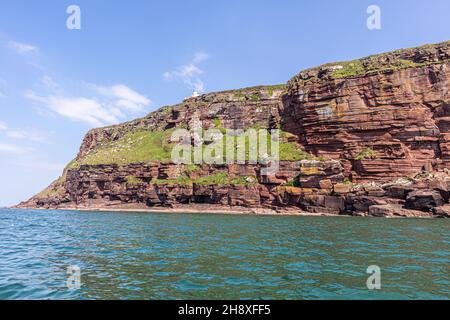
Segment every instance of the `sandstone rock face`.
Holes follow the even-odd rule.
[[[355,181],[363,181],[372,180],[387,181],[420,171],[424,166],[439,167],[445,166],[449,159],[450,123],[450,61],[450,45],[446,43],[438,46],[403,52],[399,56],[394,53],[385,55],[381,58],[372,58],[378,63],[383,63],[382,59],[408,59],[414,67],[399,70],[375,71],[362,75],[356,75],[345,78],[333,78],[329,67],[302,72],[289,82],[288,93],[282,114],[285,129],[291,132],[295,132],[306,149],[319,156],[325,156],[342,161],[348,175]],[[368,148],[373,151],[373,158],[364,158],[364,151]],[[362,59],[362,64],[372,62],[370,58]]]
[[[181,207],[196,204],[207,204],[213,206],[254,208],[255,212],[275,212],[285,210],[294,210],[315,213],[343,215],[367,215],[393,217],[449,217],[448,205],[450,194],[450,42],[438,44],[373,56],[350,62],[329,64],[301,72],[289,81],[287,85],[257,87],[213,93],[187,99],[175,106],[164,107],[146,117],[115,126],[91,130],[86,135],[75,160],[79,162],[98,151],[101,146],[118,141],[131,132],[142,130],[156,132],[163,132],[176,128],[190,129],[199,123],[205,129],[282,128],[286,139],[311,156],[303,160],[281,160],[278,172],[267,176],[261,174],[262,164],[201,165],[194,168],[162,161],[132,163],[67,166],[62,177],[48,188],[19,207],[74,208],[112,207],[127,204],[146,207]]]

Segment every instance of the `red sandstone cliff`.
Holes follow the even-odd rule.
[[[450,178],[447,174],[450,164],[450,42],[372,56],[351,62],[333,63],[301,72],[289,81],[286,86],[268,86],[213,93],[189,99],[178,105],[163,108],[143,118],[120,125],[91,130],[85,137],[76,160],[66,168],[63,176],[41,193],[18,206],[52,208],[109,207],[179,207],[198,204],[226,207],[268,208],[274,210],[300,210],[319,213],[388,216],[449,216]],[[124,155],[126,150],[137,153],[133,146],[139,144],[130,137],[130,132],[167,132],[174,128],[188,128],[195,114],[206,128],[281,128],[285,133],[284,139],[289,150],[298,149],[304,156],[286,154],[276,175],[263,176],[259,165],[204,165],[193,167],[173,164],[166,160],[130,162]],[[156,140],[165,147],[164,134]],[[118,145],[118,141],[128,141],[129,146]],[[110,152],[110,157],[105,157],[105,152]]]

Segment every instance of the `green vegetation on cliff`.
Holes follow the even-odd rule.
[[[244,185],[246,186],[255,185],[259,182],[256,177],[248,176],[244,176],[233,178],[231,178],[227,172],[219,172],[214,174],[200,177],[196,179],[192,179],[185,174],[180,175],[177,179],[153,179],[150,183],[157,185],[173,185],[190,186],[194,184],[205,186],[214,185]]]
[[[360,152],[356,155],[355,160],[360,160],[358,161],[369,159],[374,159],[376,156],[376,151],[369,147],[365,148]]]
[[[213,175],[201,177],[193,181],[197,184],[202,185],[225,185],[229,183],[229,180],[228,173],[224,172],[220,172]]]
[[[169,162],[171,158],[171,153],[172,147],[170,142],[171,130],[165,131],[134,131],[126,133],[123,137],[118,140],[106,144],[92,150],[83,158],[76,163],[76,165],[118,164],[141,163],[154,161]]]
[[[136,185],[140,183],[141,182],[137,177],[133,176],[128,176],[126,180],[127,182],[127,184],[132,185]]]
[[[128,132],[121,138],[115,141],[102,144],[88,152],[84,157],[76,161],[72,161],[67,168],[74,168],[83,165],[118,164],[121,165],[133,163],[145,163],[157,161],[168,163],[172,162],[171,161],[172,148],[176,145],[170,141],[171,135],[174,129],[163,131],[143,131],[141,130]],[[309,159],[315,158],[304,151],[294,142],[289,142],[286,137],[290,134],[282,132],[279,147],[280,160],[295,161]],[[233,139],[236,145],[235,137],[224,135],[223,138],[224,154],[227,139]],[[249,160],[249,140],[246,138],[246,159]],[[271,144],[271,138],[269,133],[267,137],[268,150],[270,150]],[[219,121],[214,121],[216,125],[221,129]],[[205,143],[202,148],[207,148]]]
[[[415,67],[419,67],[426,64],[416,63],[410,60],[402,59],[396,59],[387,63],[381,61],[377,56],[374,56],[363,59],[345,62],[335,63],[340,68],[336,68],[332,73],[332,76],[337,79],[352,77],[368,74],[375,72],[394,71],[409,68]]]

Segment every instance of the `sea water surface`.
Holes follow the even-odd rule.
[[[450,299],[450,220],[389,219],[371,218],[221,215],[191,214],[48,211],[0,209],[0,299]],[[381,290],[367,290],[367,267],[377,265],[381,270]],[[81,285],[79,289],[68,289],[67,284],[69,266],[79,266],[81,273]]]

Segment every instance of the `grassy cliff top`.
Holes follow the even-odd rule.
[[[378,73],[425,66],[444,62],[450,60],[450,40],[435,44],[429,44],[418,47],[397,50],[389,52],[367,56],[363,58],[347,61],[336,62],[324,64],[320,66],[307,69],[302,71],[289,81],[290,84],[300,81],[313,81],[319,79],[342,79],[369,75]]]

